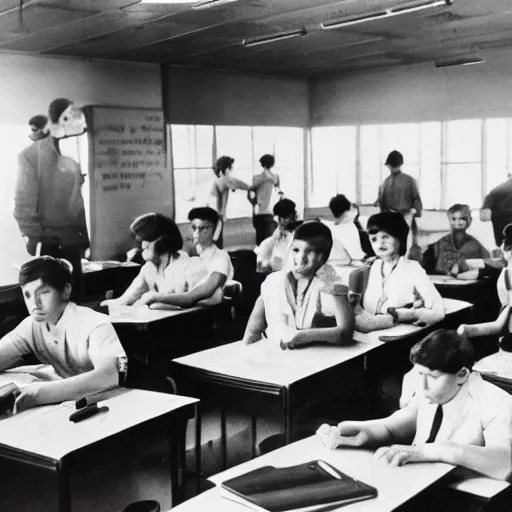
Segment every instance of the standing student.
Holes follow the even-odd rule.
[[[367,421],[342,421],[337,427],[321,426],[316,433],[332,450],[338,446],[361,447],[380,447],[375,453],[375,458],[391,466],[397,466],[417,462],[442,462],[476,471],[492,478],[503,480],[509,478],[512,470],[512,397],[496,386],[483,380],[477,372],[473,372],[474,354],[472,344],[454,331],[441,329],[431,333],[411,349],[410,358],[416,378],[411,397],[403,408],[386,418]]]
[[[69,99],[60,98],[51,102],[48,115],[50,135],[32,144],[19,154],[14,201],[14,216],[24,237],[27,250],[30,255],[49,255],[67,259],[73,265],[73,297],[81,297],[81,258],[89,243],[84,204],[81,189],[83,178],[79,163],[60,153],[60,139],[82,135],[86,129],[84,113]]]
[[[503,239],[503,231],[506,226],[512,222],[512,175],[509,176],[508,180],[494,188],[486,195],[480,214],[480,221],[492,221],[495,241],[497,246],[501,246]]]
[[[382,212],[389,211],[397,212],[403,215],[410,229],[406,247],[410,249],[413,242],[413,221],[415,217],[421,217],[422,213],[422,203],[416,180],[408,174],[402,172],[401,168],[404,162],[403,156],[398,150],[394,150],[389,153],[385,163],[390,171],[390,175],[384,180],[379,189],[377,202]]]
[[[275,162],[275,157],[267,153],[261,157],[259,161],[263,169],[261,173],[253,176],[253,178],[250,195],[253,206],[253,224],[256,231],[256,245],[260,245],[262,241],[271,236],[276,227],[276,222],[274,221],[270,203],[273,189],[282,197],[283,193],[280,188],[280,180],[279,175],[272,172]]]
[[[17,398],[15,406],[17,412],[36,406],[72,400],[117,386],[119,382],[118,370],[119,358],[125,359],[126,355],[116,333],[107,316],[88,308],[79,306],[70,301],[72,273],[69,263],[49,256],[45,256],[28,261],[21,267],[19,281],[26,306],[31,315],[0,340],[0,372],[24,364],[26,356],[34,356],[41,363],[52,365],[56,374],[55,379],[48,382],[38,382],[25,387]]]
[[[223,248],[223,224],[225,223],[228,199],[230,190],[244,190],[248,191],[250,189],[249,185],[231,175],[233,169],[234,159],[228,156],[222,156],[216,160],[213,170],[215,176],[210,193],[214,209],[218,212],[222,223],[216,242],[219,247]]]

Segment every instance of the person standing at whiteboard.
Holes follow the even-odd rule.
[[[260,245],[262,241],[271,236],[277,227],[277,223],[274,220],[271,205],[271,201],[272,191],[275,190],[279,195],[279,199],[282,199],[283,193],[280,188],[280,179],[278,174],[272,172],[275,162],[275,156],[266,154],[261,157],[259,161],[263,169],[261,173],[253,176],[251,190],[249,194],[250,200],[253,205],[253,224],[256,231],[256,245]]]
[[[232,176],[233,165],[235,160],[231,157],[227,156],[222,156],[216,160],[213,170],[216,177],[213,182],[210,194],[212,203],[207,206],[212,206],[219,214],[221,218],[220,229],[217,229],[215,240],[218,247],[223,248],[223,239],[222,232],[226,217],[228,199],[230,190],[244,190],[248,191],[250,187],[247,183]]]
[[[49,136],[33,143],[19,154],[14,200],[14,217],[25,240],[28,253],[33,256],[47,255],[68,260],[73,265],[73,299],[78,299],[81,294],[81,258],[84,251],[89,247],[89,243],[84,204],[81,189],[83,182],[83,176],[79,163],[73,159],[61,153],[60,144],[62,139],[82,135],[86,130],[85,118],[81,109],[77,108],[71,100],[64,98],[59,98],[52,101],[49,107]]]

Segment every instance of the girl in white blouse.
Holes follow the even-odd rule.
[[[104,301],[100,304],[110,308],[123,305],[146,304],[151,304],[156,296],[163,294],[184,293],[195,287],[201,280],[207,276],[207,269],[199,258],[189,256],[182,250],[183,240],[180,232],[173,220],[159,213],[149,213],[136,218],[131,225],[130,230],[140,244],[144,261],[141,271],[121,297]]]
[[[388,328],[398,323],[409,323],[430,325],[441,321],[445,315],[443,300],[424,270],[418,262],[406,259],[407,239],[409,227],[401,214],[394,212],[383,212],[369,217],[367,228],[376,258],[366,266],[353,272],[351,279],[351,291],[361,298],[355,308],[356,330],[366,332]]]

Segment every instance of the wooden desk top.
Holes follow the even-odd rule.
[[[148,324],[174,317],[177,317],[191,314],[203,310],[199,307],[164,309],[155,309],[144,306],[121,306],[109,311],[109,315],[110,321],[114,324]]]
[[[429,275],[430,278],[434,285],[448,286],[457,287],[463,287],[473,285],[478,283],[482,281],[480,281],[475,279],[469,280],[458,279],[451,276],[445,275]]]
[[[300,380],[360,356],[383,344],[378,337],[382,335],[401,335],[406,336],[416,334],[426,329],[411,325],[399,325],[392,328],[365,334],[356,332],[353,345],[343,347],[329,346],[314,346],[299,350],[282,350],[276,340],[263,340],[247,346],[240,341],[224,345],[175,359],[174,362],[197,369],[241,379],[258,381],[286,387]],[[447,315],[471,307],[471,303],[450,299],[444,299]]]
[[[373,460],[373,451],[347,448],[332,450],[327,449],[315,435],[306,439],[296,442],[225,471],[210,478],[217,486],[223,481],[238,476],[265,465],[284,467],[318,459],[323,460],[349,475],[378,489],[378,498],[343,506],[335,510],[350,512],[389,512],[395,509],[454,470],[454,467],[447,464],[435,463],[412,464],[394,468],[385,465],[381,462]],[[235,512],[242,512],[249,509],[241,505],[222,498],[219,489],[215,488],[175,508],[176,512],[190,512],[200,510]]]
[[[109,406],[108,412],[98,414],[80,422],[76,423],[69,421],[69,417],[75,410],[74,402],[65,402],[61,404],[34,408],[0,420],[0,453],[2,445],[56,460],[98,441],[108,438],[129,428],[159,417],[188,405],[199,401],[194,398],[146,391],[119,388],[97,395],[101,405]]]

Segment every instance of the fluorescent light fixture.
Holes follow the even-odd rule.
[[[196,4],[192,8],[192,9],[197,10],[199,10],[211,8],[227,4],[233,3],[239,1],[237,0],[208,0],[197,3],[200,0],[196,0]]]
[[[321,28],[325,30],[336,29],[365,22],[372,21],[379,19],[387,18],[399,15],[406,14],[430,8],[452,5],[452,0],[429,0],[406,6],[393,7],[379,12],[369,14],[332,22],[325,22],[321,23]]]
[[[251,47],[279,41],[283,40],[302,36],[307,34],[307,31],[305,27],[302,27],[301,29],[264,36],[252,39],[244,39],[241,44],[246,47]]]
[[[466,66],[471,65],[480,64],[485,62],[485,58],[480,57],[476,56],[463,56],[459,57],[451,57],[447,58],[439,59],[435,61],[435,67],[438,68],[449,67],[462,66]]]
[[[198,2],[200,0],[140,0],[140,3],[155,4],[194,4]]]

